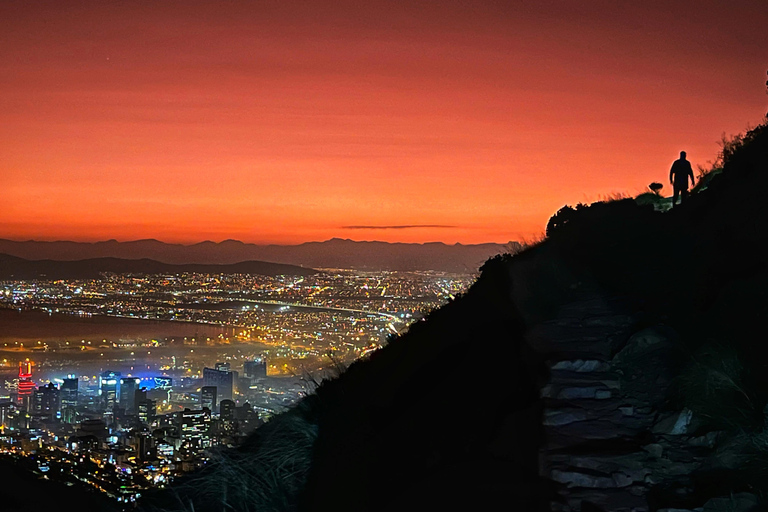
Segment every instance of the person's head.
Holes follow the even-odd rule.
[[[680,159],[685,160],[686,158],[686,153],[685,151],[681,151],[680,154]]]

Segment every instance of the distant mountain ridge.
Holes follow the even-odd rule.
[[[41,260],[29,260],[6,254],[0,253],[0,279],[14,279],[18,280],[37,279],[97,279],[102,272],[144,274],[210,273],[253,274],[274,276],[275,275],[315,275],[315,270],[298,266],[258,261],[246,261],[233,264],[216,265],[212,264],[169,264],[149,259],[93,258],[81,260],[61,261],[47,259]]]
[[[323,242],[309,242],[296,245],[257,245],[234,240],[218,242],[206,241],[189,245],[167,243],[152,239],[123,242],[112,240],[92,243],[63,241],[46,242],[38,241],[14,241],[0,238],[0,252],[29,260],[47,259],[65,261],[99,258],[149,259],[168,264],[229,264],[251,261],[269,262],[315,268],[348,268],[378,270],[431,270],[451,272],[475,272],[489,257],[519,249],[520,243],[497,244],[493,243],[465,245],[460,244],[450,245],[439,242],[421,244],[411,243],[393,243],[373,241],[358,241],[334,238]]]

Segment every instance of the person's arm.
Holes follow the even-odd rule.
[[[690,162],[688,168],[689,166],[688,174],[690,178],[692,187],[695,186],[695,180],[691,165]]]

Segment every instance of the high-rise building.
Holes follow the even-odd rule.
[[[243,366],[243,370],[245,378],[253,379],[262,378],[266,377],[267,373],[267,363],[265,358],[258,358],[253,361],[246,361]]]
[[[217,399],[219,402],[226,399],[231,400],[233,396],[233,391],[235,374],[232,372],[205,367],[203,371],[203,386],[208,387],[213,386],[217,388]]]
[[[221,419],[231,421],[235,419],[236,406],[234,401],[227,399],[220,402],[220,415]]]
[[[7,428],[11,426],[13,417],[17,410],[15,404],[9,401],[0,403],[0,428]]]
[[[137,400],[136,404],[138,417],[141,423],[145,424],[149,424],[155,419],[157,415],[156,410],[156,402],[153,400],[145,398]],[[146,391],[144,395],[146,397]]]
[[[260,419],[258,412],[257,413],[247,401],[241,406],[235,408],[234,418],[237,420],[239,433],[248,434],[263,423]]]
[[[64,379],[60,389],[61,408],[68,407],[77,407],[78,403],[79,380],[75,375],[71,374]]]
[[[216,411],[217,401],[217,386],[203,386],[201,389],[201,408],[206,408],[213,413]]]
[[[23,411],[28,411],[32,408],[30,404],[33,392],[35,388],[35,384],[32,380],[32,363],[28,360],[19,363],[18,384],[17,391],[18,403]]]
[[[33,393],[33,413],[38,416],[50,419],[54,418],[59,411],[59,402],[60,398],[59,394],[59,390],[52,382],[36,389]]]
[[[210,447],[210,423],[211,421],[210,410],[191,410],[187,408],[180,414],[180,428],[182,440],[189,442],[193,446],[201,448]]]
[[[147,461],[155,458],[154,439],[152,435],[148,433],[138,433],[136,436],[136,446],[137,458],[141,461]]]
[[[115,410],[119,402],[120,396],[120,382],[121,373],[113,371],[105,371],[100,375],[99,382],[99,393],[101,400],[103,409],[106,411],[111,412]]]
[[[120,378],[120,396],[119,401],[121,409],[122,408],[128,413],[135,413],[136,409],[135,404],[135,394],[140,382],[140,379],[132,377]]]
[[[67,423],[75,423],[77,420],[77,414],[76,410],[78,403],[78,391],[79,383],[78,379],[75,375],[71,374],[64,379],[59,391],[60,397],[61,416],[63,421]]]

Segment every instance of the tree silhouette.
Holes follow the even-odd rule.
[[[575,217],[577,211],[588,208],[587,204],[578,203],[575,208],[568,205],[564,206],[553,215],[549,220],[546,229],[546,236],[549,237],[556,231],[560,229]]]

